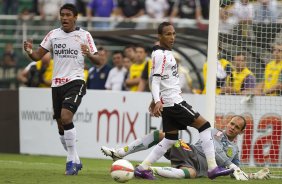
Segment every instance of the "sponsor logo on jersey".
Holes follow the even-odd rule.
[[[90,48],[90,51],[91,53],[94,52],[94,48],[91,41],[91,35],[89,34],[85,35],[87,36],[87,41]]]
[[[70,81],[70,79],[68,78],[56,78],[55,79],[54,78],[55,82],[56,85],[63,84],[64,84]]]
[[[54,55],[56,55],[60,58],[73,58],[77,59],[79,51],[78,50],[70,49],[72,48],[67,48],[67,45],[65,44],[54,44],[53,47],[54,51]]]
[[[164,55],[162,66],[161,76],[163,74],[166,62],[166,56]]]

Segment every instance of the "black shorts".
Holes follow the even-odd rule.
[[[52,92],[53,112],[53,118],[58,120],[61,116],[61,109],[64,108],[70,110],[74,115],[77,110],[81,102],[82,98],[86,93],[86,86],[84,81],[82,80],[74,80],[62,86],[58,87],[52,87]]]
[[[183,130],[187,129],[187,126],[190,126],[200,115],[199,113],[193,110],[192,106],[187,103],[185,102],[187,101],[182,101],[182,102],[178,104],[174,104],[174,106],[170,107],[164,107],[163,110],[162,114],[163,124],[163,131],[166,132],[172,131],[175,130]]]

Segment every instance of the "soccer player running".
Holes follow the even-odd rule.
[[[57,122],[61,141],[67,152],[67,160],[65,174],[68,175],[76,175],[82,167],[76,148],[76,130],[73,121],[73,117],[79,106],[83,97],[86,93],[86,88],[84,78],[84,57],[86,57],[95,63],[99,63],[97,50],[92,37],[89,32],[82,29],[76,26],[78,11],[73,4],[64,4],[60,9],[60,17],[61,27],[50,31],[41,43],[37,50],[33,50],[33,45],[31,41],[25,41],[23,46],[28,55],[32,60],[37,61],[41,59],[47,52],[52,52],[54,60],[54,68],[52,80],[52,96],[54,116],[53,117]]]
[[[176,33],[174,27],[169,22],[164,22],[159,25],[158,30],[159,45],[153,47],[152,57],[153,63],[150,82],[153,99],[150,105],[151,112],[154,116],[158,117],[162,116],[163,130],[165,133],[165,137],[155,146],[151,152],[139,166],[134,171],[136,177],[147,179],[154,179],[153,174],[149,167],[166,153],[168,149],[172,147],[178,141],[178,132],[189,126],[193,127],[199,130],[202,145],[206,158],[208,166],[208,176],[211,180],[218,176],[227,175],[234,171],[233,169],[229,169],[218,167],[215,158],[215,153],[213,141],[210,128],[211,128],[210,123],[203,118],[198,112],[194,111],[190,105],[185,102],[180,94],[181,92],[177,70],[177,64],[172,53],[172,49],[175,39]]]
[[[216,155],[215,156],[217,164],[223,167],[234,168],[235,171],[232,174],[236,180],[261,179],[266,179],[270,178],[270,172],[268,168],[264,168],[256,173],[251,173],[247,174],[240,169],[239,149],[234,140],[236,139],[238,135],[244,132],[246,125],[245,117],[234,115],[228,123],[225,130],[212,129],[211,131],[216,151]],[[195,178],[205,176],[207,176],[207,172],[208,168],[205,155],[202,148],[200,139],[195,145],[185,143],[181,140],[178,140],[164,156],[171,162],[171,167],[149,167],[156,175],[168,178],[176,178],[180,179],[189,178]],[[111,156],[115,160],[120,159],[130,154],[147,149],[161,141],[165,135],[163,132],[157,130],[149,134],[132,142],[128,145],[124,147],[116,149],[108,148],[104,146],[101,149],[106,156]]]

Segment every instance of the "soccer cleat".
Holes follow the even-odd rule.
[[[217,165],[217,167],[210,171],[208,171],[208,178],[213,179],[214,179],[219,176],[225,176],[230,174],[234,172],[234,169],[233,168],[229,169],[224,168],[222,167],[218,167]]]
[[[72,162],[73,161],[70,161],[66,163],[66,168],[65,175],[77,175],[78,171],[77,170],[77,164]]]
[[[141,178],[149,180],[155,180],[155,178],[153,174],[153,171],[151,170],[141,170],[136,167],[134,171],[135,178],[136,177]]]
[[[106,147],[104,145],[103,147],[102,145],[101,150],[104,154],[104,155],[112,157],[113,161],[114,161],[124,158],[118,154],[115,149]]]
[[[78,171],[82,170],[83,166],[81,161],[79,164],[76,164],[76,169],[78,174]]]

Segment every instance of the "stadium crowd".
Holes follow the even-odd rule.
[[[221,0],[219,33],[220,44],[218,59],[217,94],[230,94],[281,95],[282,72],[281,13],[279,9],[282,1],[276,0],[259,0],[255,1],[243,0]],[[21,6],[21,0],[2,0],[2,14],[11,15],[19,15],[21,19],[30,19],[35,15],[40,16],[42,20],[52,17],[55,25],[57,21],[59,7],[65,3],[74,3],[78,9],[80,16],[87,17],[88,21],[93,21],[92,17],[118,17],[121,21],[115,27],[132,27],[141,26],[134,19],[147,20],[152,18],[161,20],[166,19],[173,23],[175,19],[195,19],[199,29],[206,29],[201,20],[208,20],[209,10],[209,0],[130,0],[126,1],[116,0],[101,1],[97,0],[33,0],[29,7]],[[139,43],[124,45],[124,50],[110,50],[101,44],[98,48],[101,62],[98,66],[90,62],[85,68],[84,74],[88,89],[139,91],[148,91],[148,78],[152,61],[149,54],[150,48]],[[15,51],[13,43],[7,42],[1,54],[0,67],[0,88],[14,89],[22,85],[44,87],[50,87],[50,75],[46,74],[52,70],[53,65],[52,58],[47,64],[39,63],[21,67],[20,53]],[[182,56],[175,52],[175,57],[178,62],[178,70],[183,93],[205,93],[205,89],[196,89],[195,82],[188,68],[182,65],[185,60]],[[237,49],[228,49],[230,44],[227,40],[231,34],[236,42],[234,35],[244,39],[239,43],[233,43]],[[252,43],[252,48],[259,48],[267,52],[270,57],[262,57],[259,52],[253,57],[254,51],[248,49],[248,43]],[[93,26],[103,29],[109,28],[109,22],[93,22]],[[202,76],[206,83],[207,65],[204,63]],[[252,67],[253,62],[261,67],[262,72]],[[262,35],[264,31],[272,33]],[[46,25],[48,21],[40,21]],[[6,25],[2,20],[1,24]],[[152,46],[156,43],[152,42]]]

